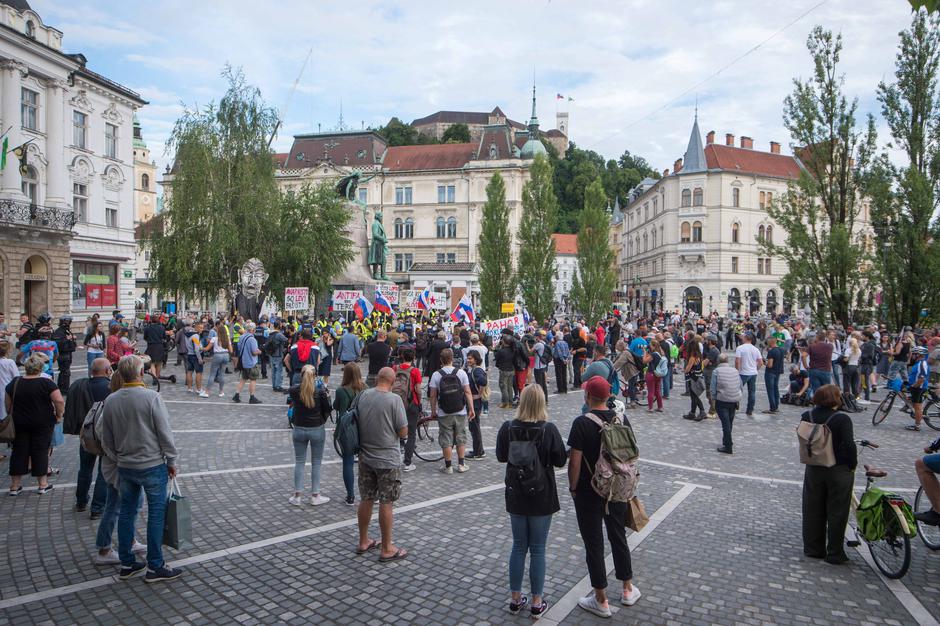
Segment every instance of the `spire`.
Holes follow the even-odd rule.
[[[615,196],[615,201],[612,214],[611,219],[612,224],[620,224],[623,220],[623,214],[619,202],[619,195]]]
[[[681,173],[706,171],[707,167],[702,141],[697,118],[697,103],[696,108],[693,126],[687,148],[683,160]]]
[[[547,152],[540,139],[539,123],[536,114],[536,88],[533,81],[532,108],[532,114],[527,127],[527,140],[522,149],[520,156],[524,159],[532,159],[538,154],[546,155]]]
[[[536,132],[538,129],[539,124],[536,113],[536,87],[533,82],[532,95],[532,110],[530,119],[529,124],[530,133],[532,132],[532,128],[534,125]]]

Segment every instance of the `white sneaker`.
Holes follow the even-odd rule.
[[[324,504],[330,501],[330,498],[319,494],[310,498],[310,505],[316,506]]]
[[[604,618],[609,618],[612,616],[612,612],[610,608],[601,606],[597,601],[593,589],[586,596],[579,598],[578,603],[579,607],[591,613]]]
[[[453,467],[449,467],[445,465],[446,466],[441,466],[439,469],[440,472],[446,474],[452,474],[453,472]]]
[[[205,390],[201,390],[198,392],[198,396],[202,398],[207,398],[210,396],[209,395]]]
[[[132,552],[139,554],[145,554],[147,551],[147,545],[141,543],[135,539],[132,545]]]
[[[117,553],[113,549],[109,549],[108,553],[102,556],[97,550],[93,557],[93,563],[96,565],[111,565],[120,564],[120,559]]]
[[[862,399],[858,399],[855,401],[859,404],[864,405],[870,405],[871,403],[872,402]]]
[[[458,464],[456,467],[456,471],[459,473],[463,473],[468,471],[469,467],[464,464]]]
[[[416,465],[412,463],[412,464],[405,465],[402,467],[402,471],[405,472],[411,472],[416,470],[417,466]]]
[[[640,598],[642,594],[636,585],[632,585],[631,593],[624,593],[621,600],[622,604],[628,606],[633,606]]]
[[[291,496],[289,499],[289,503],[292,505],[296,506],[300,506],[303,504],[302,497],[300,496]]]
[[[193,388],[187,387],[187,392],[190,393],[195,393],[195,390]]]
[[[221,399],[221,397],[225,397],[225,395],[224,391],[220,391],[218,395]]]

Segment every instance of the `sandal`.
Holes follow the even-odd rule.
[[[357,555],[361,555],[375,548],[380,544],[375,540],[371,540],[367,547],[365,549],[357,547],[355,552]]]
[[[920,431],[920,427],[916,425],[911,424],[911,425],[904,426],[906,430],[918,432]]]
[[[393,555],[389,556],[382,556],[378,559],[380,563],[385,563],[404,559],[409,554],[406,550],[399,548]]]

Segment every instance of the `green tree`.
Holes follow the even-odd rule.
[[[470,132],[468,125],[464,123],[456,123],[448,127],[443,134],[441,138],[441,143],[467,143],[471,141]]]
[[[882,240],[881,259],[875,265],[881,269],[884,299],[888,317],[895,328],[919,323],[921,309],[933,310],[939,302],[934,289],[927,288],[940,280],[940,249],[937,242],[938,230],[930,226],[940,198],[940,103],[937,93],[937,76],[940,63],[940,32],[938,19],[920,11],[915,14],[910,29],[900,33],[899,49],[896,58],[895,83],[879,83],[878,98],[894,144],[906,153],[907,166],[895,168],[885,165],[884,172],[890,175],[893,185],[883,185],[881,194],[873,194],[872,221]]]
[[[555,244],[551,236],[556,227],[558,208],[552,181],[552,168],[545,156],[537,155],[530,169],[530,180],[523,186],[522,215],[517,236],[520,245],[518,267],[518,283],[527,310],[538,320],[545,320],[554,312]]]
[[[585,204],[579,218],[579,228],[577,236],[578,248],[578,267],[572,283],[571,294],[574,309],[584,316],[590,325],[597,322],[611,306],[613,293],[616,286],[616,277],[613,267],[615,256],[609,244],[609,218],[606,212],[606,194],[601,180],[598,178],[585,189]]]
[[[481,223],[481,234],[478,246],[480,295],[482,314],[491,318],[499,317],[501,302],[513,302],[515,293],[512,268],[512,240],[509,227],[509,209],[505,199],[505,185],[500,173],[495,172],[486,188],[487,200],[482,210]]]
[[[844,77],[837,72],[843,41],[817,25],[808,38],[807,46],[813,59],[814,71],[810,80],[794,79],[794,92],[785,99],[783,121],[795,144],[795,151],[805,168],[796,182],[790,184],[787,193],[768,208],[768,213],[786,233],[786,241],[761,242],[762,251],[787,261],[788,272],[781,284],[788,293],[809,293],[809,302],[818,321],[827,317],[848,325],[860,292],[868,288],[863,273],[859,271],[868,261],[859,218],[867,171],[872,161],[876,139],[873,120],[869,119],[867,130],[858,130],[856,122],[857,99],[849,102],[843,91]]]
[[[390,146],[399,146],[438,143],[435,139],[417,131],[412,125],[402,122],[398,117],[392,117],[386,125],[376,129],[376,133],[383,137]]]

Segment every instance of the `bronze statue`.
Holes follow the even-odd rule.
[[[387,237],[382,222],[383,214],[378,210],[375,214],[372,226],[372,239],[369,246],[368,259],[368,264],[372,273],[373,280],[389,280],[385,271],[388,252]]]

